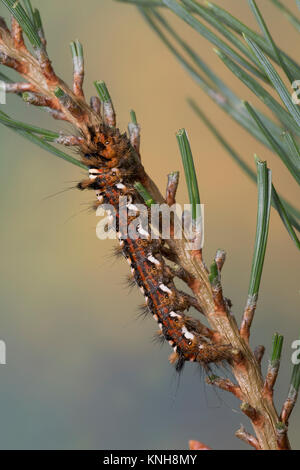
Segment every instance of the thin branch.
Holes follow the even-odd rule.
[[[290,445],[288,439],[287,433],[288,429],[286,425],[284,423],[280,422],[276,424],[277,441],[279,450],[290,450]]]
[[[17,49],[26,50],[26,47],[24,42],[23,33],[22,29],[16,19],[12,16],[11,27],[11,35],[13,39],[15,48]]]
[[[255,295],[250,295],[248,296],[246,306],[244,312],[240,330],[241,337],[247,340],[248,342],[250,335],[250,330],[254,316],[256,310],[257,302],[257,298],[258,298],[257,294],[253,294]]]
[[[298,396],[298,392],[293,385],[291,385],[289,390],[287,399],[285,400],[281,413],[281,417],[280,415],[281,420],[284,424],[288,424],[289,418],[293,410],[297,400]]]
[[[257,439],[252,435],[247,432],[246,432],[245,428],[241,425],[240,429],[235,432],[235,436],[253,447],[257,450],[261,450],[261,448]]]
[[[243,402],[240,407],[240,408],[243,412],[254,424],[259,425],[262,423],[263,418],[261,414],[253,407],[248,403],[247,402]]]
[[[242,321],[240,330],[240,334],[243,339],[248,342],[250,334],[250,330],[256,308],[257,301],[264,261],[268,235],[270,212],[271,195],[272,191],[271,172],[267,167],[266,162],[262,162],[255,156],[257,167],[258,201],[257,220],[256,235],[250,280],[247,302]]]
[[[100,99],[96,96],[92,96],[90,99],[90,105],[91,107],[98,116],[101,117],[101,103]]]
[[[21,82],[19,83],[6,83],[5,86],[5,91],[9,93],[17,93],[15,94],[26,92],[34,92],[35,90],[35,86],[30,83],[25,83]]]
[[[95,81],[94,84],[99,95],[101,102],[103,106],[103,117],[104,121],[107,125],[111,127],[115,127],[116,125],[116,116],[113,104],[107,87],[104,81]]]
[[[135,110],[131,110],[130,114],[131,118],[131,120],[128,125],[128,128],[129,136],[131,144],[136,151],[140,158],[140,126],[137,121],[136,116]]]
[[[55,98],[56,99],[50,98],[48,97],[38,93],[24,92],[22,96],[23,100],[28,103],[34,106],[43,107],[48,107],[54,110],[61,110],[61,107],[59,101]]]
[[[57,143],[66,146],[79,146],[79,147],[84,143],[84,139],[81,137],[76,136],[72,135],[68,136],[64,135],[60,135],[55,141]]]
[[[84,74],[84,63],[83,48],[81,43],[77,39],[75,42],[71,42],[70,45],[72,55],[73,63],[73,91],[76,96],[84,98],[83,88]]]
[[[169,174],[168,175],[168,179],[166,193],[166,201],[169,206],[172,206],[176,201],[176,194],[179,182],[179,171],[175,171]]]
[[[256,359],[259,365],[261,365],[262,360],[265,352],[265,347],[262,345],[260,345],[255,348],[254,353]]]
[[[215,261],[219,272],[221,272],[222,269],[226,259],[226,253],[224,250],[218,249],[215,256]]]
[[[271,358],[269,362],[267,373],[263,389],[263,393],[269,400],[273,400],[273,391],[276,380],[278,375],[283,342],[283,336],[275,334],[273,338],[273,346]]]
[[[192,450],[212,450],[211,448],[202,443],[198,441],[192,440],[190,440],[189,443],[189,449]]]
[[[214,375],[206,378],[206,382],[207,384],[215,386],[223,390],[231,393],[240,400],[243,400],[243,394],[239,386],[234,384],[228,379],[221,378]]]

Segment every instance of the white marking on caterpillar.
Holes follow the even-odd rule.
[[[185,338],[193,340],[194,339],[194,335],[188,331],[186,327],[184,325],[182,328],[182,333],[184,334]]]
[[[128,203],[127,206],[128,209],[133,211],[138,212],[139,210],[134,204]]]
[[[173,346],[174,345],[174,341],[173,340],[169,340],[168,343],[171,345],[169,346]]]
[[[149,233],[143,229],[143,228],[139,226],[138,228],[138,232],[142,235],[148,238],[149,238]]]
[[[163,327],[162,324],[163,323],[159,323],[158,325],[160,329],[161,331]]]
[[[144,286],[140,286],[140,290],[144,295],[145,291],[144,288],[142,287]]]
[[[163,284],[160,284],[159,287],[162,291],[168,293],[168,294],[172,294],[172,292],[168,287]]]
[[[177,350],[177,346],[174,346],[173,349],[175,353]]]
[[[158,321],[158,317],[157,314],[153,314],[153,318],[157,321]]]
[[[161,264],[153,255],[149,255],[147,259],[151,262],[157,265],[160,265]]]
[[[98,201],[102,203],[104,199],[104,198],[100,191],[96,191],[96,197],[98,200]]]
[[[124,245],[124,240],[121,240],[120,238],[119,243],[122,248]]]
[[[145,299],[146,304],[148,304],[149,299],[148,298],[147,296],[144,297]]]
[[[126,189],[126,186],[125,185],[121,183],[117,183],[116,186],[117,189]]]
[[[130,257],[126,257],[126,259],[129,265],[131,266],[131,261]]]
[[[171,317],[182,318],[181,315],[178,314],[173,311],[172,310],[169,314]]]
[[[97,169],[89,169],[89,178],[92,180],[96,179],[96,178],[100,173],[101,172]]]
[[[131,267],[131,273],[134,274],[135,272],[134,268]]]

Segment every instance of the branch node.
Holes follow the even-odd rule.
[[[218,249],[215,256],[215,261],[219,272],[221,272],[222,269],[226,259],[226,252],[224,250]]]
[[[252,294],[254,295],[249,295],[247,301],[241,325],[240,332],[241,337],[247,342],[249,341],[250,334],[250,330],[253,319],[255,313],[257,302],[257,298],[258,298],[257,294]]]
[[[282,423],[288,425],[288,421],[294,407],[296,403],[298,395],[297,391],[293,385],[290,385],[288,396],[283,405],[283,406],[280,417]]]
[[[166,191],[166,201],[169,206],[171,206],[176,203],[176,199],[175,199],[178,186],[179,182],[179,171],[175,171],[169,174],[168,175],[168,179]]]
[[[128,131],[131,145],[136,151],[139,156],[140,154],[140,126],[137,122],[135,113],[132,109],[130,113],[131,117],[131,122],[129,122],[128,127]]]
[[[278,422],[276,425],[277,442],[279,451],[280,450],[290,450],[290,446],[287,435],[288,427],[282,422]]]
[[[241,411],[255,424],[257,425],[261,422],[262,416],[258,413],[256,409],[251,406],[248,402],[243,402],[240,406]]]
[[[206,382],[207,384],[215,386],[221,389],[231,393],[239,399],[242,400],[243,398],[243,394],[239,386],[234,384],[228,379],[221,378],[214,375],[213,375],[206,378]]]
[[[265,347],[262,345],[260,345],[255,348],[254,353],[256,359],[259,365],[261,362],[263,358],[265,351]]]

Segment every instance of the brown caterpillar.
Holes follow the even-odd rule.
[[[145,297],[146,306],[158,323],[161,333],[173,348],[174,353],[171,357],[171,362],[176,362],[176,370],[180,371],[186,361],[197,362],[206,367],[210,363],[216,363],[230,358],[231,345],[217,345],[212,342],[208,329],[199,321],[188,316],[183,312],[190,306],[183,294],[179,293],[175,286],[169,271],[160,252],[160,240],[150,240],[149,225],[146,229],[139,226],[134,237],[127,237],[127,225],[138,216],[138,209],[135,205],[145,203],[132,185],[137,173],[134,167],[139,165],[139,160],[132,158],[124,136],[120,136],[118,132],[114,135],[112,129],[108,129],[106,137],[104,128],[100,139],[101,145],[100,155],[95,154],[86,154],[82,160],[89,166],[89,179],[79,183],[78,188],[83,189],[95,189],[98,201],[96,205],[108,204],[114,207],[116,216],[116,229],[122,251],[130,266],[133,278]],[[128,217],[126,223],[120,218],[119,209],[119,201],[121,196],[128,196],[127,208],[136,213],[134,216]],[[115,144],[118,139],[122,142],[121,149]]]

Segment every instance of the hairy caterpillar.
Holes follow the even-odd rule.
[[[210,330],[199,321],[188,316],[184,312],[189,306],[185,296],[176,289],[169,269],[160,252],[160,240],[150,240],[149,228],[139,227],[133,237],[127,235],[127,227],[120,216],[119,209],[120,196],[126,196],[128,200],[127,207],[135,214],[127,218],[126,224],[132,222],[138,215],[136,204],[143,204],[143,200],[132,185],[141,171],[141,164],[129,145],[125,135],[120,135],[118,130],[103,126],[98,137],[98,143],[99,153],[86,153],[82,159],[89,169],[89,179],[85,180],[78,184],[79,189],[95,189],[97,200],[96,207],[102,204],[109,204],[115,208],[117,233],[122,251],[130,266],[133,279],[144,295],[147,308],[158,323],[161,333],[175,351],[170,360],[176,363],[176,370],[180,371],[186,361],[197,362],[205,366],[230,358],[231,345],[216,345],[211,341]]]

